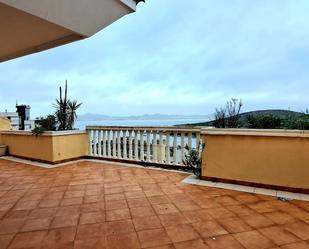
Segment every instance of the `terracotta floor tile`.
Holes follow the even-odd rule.
[[[169,245],[157,246],[149,248],[147,249],[175,249],[174,245],[172,244],[167,244]]]
[[[236,216],[233,214],[235,213],[233,213],[227,209],[222,207],[223,208],[217,208],[205,209],[206,212],[212,217],[216,219],[220,219],[232,217]]]
[[[25,224],[24,225],[21,230],[23,232],[36,231],[43,230],[47,230],[49,227],[51,223],[51,218],[41,218],[39,219],[30,219],[26,220]]]
[[[140,207],[130,208],[130,210],[132,218],[142,217],[153,216],[155,215],[155,213],[152,207],[150,206],[142,206],[144,207]]]
[[[84,197],[85,191],[81,190],[72,191],[68,190],[70,191],[66,191],[64,195],[64,198],[73,198],[80,197]]]
[[[90,196],[84,196],[83,201],[83,203],[87,204],[88,203],[94,203],[99,202],[103,200],[102,196],[98,195],[92,195]]]
[[[289,232],[277,226],[272,226],[274,227],[262,228],[264,229],[259,229],[260,233],[261,233],[266,237],[267,237],[277,245],[281,245],[288,244],[299,241],[299,237],[298,239],[296,236]]]
[[[185,211],[182,212],[182,213],[187,219],[190,223],[195,223],[203,221],[213,220],[213,219],[208,213],[208,212],[203,209],[199,209],[201,210]]]
[[[27,218],[30,212],[31,211],[26,210],[14,211],[16,210],[12,210],[8,212],[5,212],[5,218],[19,219],[23,219]]]
[[[242,217],[243,221],[244,221],[252,227],[255,228],[259,228],[268,227],[274,225],[274,222],[273,222],[268,218],[263,215],[259,214],[254,215],[246,216]]]
[[[76,239],[79,240],[83,240],[95,238],[99,237],[106,236],[106,224],[104,223],[99,223],[97,224],[91,224],[83,225],[79,225],[77,229]]]
[[[130,219],[131,217],[129,209],[116,209],[112,210],[107,210],[106,213],[106,220],[108,221],[121,220],[126,219]]]
[[[65,227],[76,226],[78,224],[79,216],[80,215],[69,215],[65,216],[56,216],[52,222],[51,226],[49,227],[54,228],[58,228]]]
[[[30,212],[29,217],[29,218],[33,219],[37,218],[35,219],[44,218],[51,218],[55,216],[56,212],[56,208],[41,208],[39,209],[35,209]]]
[[[112,201],[125,199],[125,197],[124,193],[116,193],[118,194],[113,194],[105,195],[105,200],[108,201]]]
[[[275,211],[277,212],[264,213],[264,216],[268,217],[270,219],[275,223],[281,225],[285,224],[290,223],[296,222],[296,219],[290,215],[286,213],[279,211]]]
[[[206,241],[207,243],[211,249],[245,249],[233,236],[229,235],[228,235],[217,236],[219,237],[208,238]]]
[[[108,222],[106,223],[107,227],[107,235],[114,235],[123,234],[127,233],[134,232],[134,227],[132,221],[133,220],[121,220],[119,221],[114,221]]]
[[[209,248],[206,243],[201,239],[195,239],[195,240],[179,242],[174,244],[175,248],[178,249],[209,249]]]
[[[247,205],[252,209],[260,213],[270,212],[274,212],[279,210],[271,204],[273,203],[270,201],[260,201],[260,202],[252,204]]]
[[[202,221],[204,222],[193,223],[192,225],[195,229],[203,238],[207,238],[215,236],[224,235],[229,233],[220,225],[220,224],[215,221]]]
[[[220,219],[216,220],[230,233],[236,233],[248,231],[252,230],[252,228],[243,221],[237,217],[230,217],[232,218]]]
[[[74,241],[76,232],[76,227],[69,227],[65,228],[62,228],[49,230],[47,234],[44,238],[43,244],[44,243],[45,245],[49,244],[53,244],[57,243],[58,244],[62,244]]]
[[[192,240],[200,238],[199,234],[197,233],[191,225],[179,225],[175,226],[165,227],[168,235],[171,239],[173,243],[184,241]]]
[[[239,233],[232,235],[247,249],[266,249],[271,248],[276,246],[267,238],[261,234],[257,231],[249,231],[247,232]]]
[[[244,205],[236,205],[234,206],[227,206],[226,208],[234,213],[235,215],[240,216],[246,216],[258,214],[257,212],[251,209]]]
[[[17,234],[11,243],[9,247],[9,249],[15,249],[34,248],[38,248],[43,245],[42,244],[43,240],[47,233],[47,231],[38,231],[34,232],[30,232]]]
[[[161,204],[153,205],[153,207],[157,214],[165,214],[170,213],[179,212],[179,211],[174,204],[170,203],[166,204]]]
[[[138,235],[142,248],[152,247],[166,245],[171,243],[171,239],[168,236],[165,230],[166,229],[154,229],[150,230],[146,230],[138,232]]]
[[[162,225],[159,218],[156,216],[151,216],[149,217],[144,217],[134,218],[133,221],[136,231],[146,230],[148,229],[152,229],[161,228],[162,226]]]
[[[133,233],[129,233],[116,235],[108,236],[107,239],[107,248],[110,249],[136,249],[140,248],[140,245],[136,234],[135,232]]]
[[[17,219],[5,218],[0,221],[0,234],[6,234],[17,233],[21,228],[25,222],[25,219]]]
[[[130,208],[139,207],[146,206],[150,206],[150,204],[147,198],[130,198],[126,200],[128,201],[127,202]]]
[[[65,243],[56,243],[52,244],[44,245],[43,246],[44,249],[73,249],[74,247],[74,242],[67,242]]]
[[[18,202],[15,207],[14,209],[17,210],[31,210],[37,207],[37,206],[39,202],[40,201],[34,200],[36,201],[30,201]]]
[[[105,218],[105,214],[102,212],[91,212],[89,213],[81,213],[80,220],[79,219],[79,224],[88,224],[99,223],[104,222]]]
[[[175,206],[181,211],[182,211],[199,210],[200,208],[194,201],[190,201],[191,200],[187,201],[180,201],[174,202]]]
[[[214,198],[205,197],[201,197],[201,198],[194,200],[197,204],[199,206],[202,208],[220,208],[223,206],[217,202],[216,201]]]
[[[218,196],[220,197],[216,197],[215,200],[217,202],[226,207],[227,206],[235,205],[239,205],[240,203],[236,200],[229,196]]]
[[[251,204],[259,202],[261,199],[256,195],[248,193],[241,193],[243,194],[238,194],[234,196],[235,199],[241,203],[246,204]]]
[[[7,247],[10,243],[14,236],[14,234],[10,234],[6,235],[0,235],[0,249],[6,249]]]
[[[95,238],[84,240],[75,240],[74,243],[74,249],[106,249],[106,239],[105,237],[103,238]]]
[[[107,195],[110,194],[114,194],[123,193],[124,191],[125,190],[121,187],[116,187],[114,188],[108,188],[104,189],[104,193]]]
[[[167,214],[159,215],[159,217],[161,221],[162,225],[167,226],[172,226],[184,224],[188,224],[190,222],[186,217],[186,216],[179,212],[175,213],[171,213]]]
[[[57,207],[60,205],[61,199],[45,199],[41,201],[40,202],[38,206],[41,208]]]
[[[134,198],[146,198],[146,197],[143,191],[137,191],[133,192],[125,192],[125,196],[127,199]]]
[[[284,228],[285,229],[290,232],[297,236],[299,238],[303,240],[309,240],[309,224],[303,223],[305,222],[299,221],[301,222],[290,223],[292,224],[287,224],[283,226]]]
[[[56,212],[56,216],[64,216],[75,215],[79,215],[81,210],[81,207],[78,205],[74,205],[76,206],[68,206],[58,207]]]
[[[149,202],[153,205],[163,204],[167,204],[172,202],[171,201],[168,197],[164,195],[165,196],[158,196],[148,197]]]
[[[115,201],[110,201],[106,202],[105,206],[106,210],[120,209],[124,209],[128,208],[127,201],[125,200],[119,200]]]
[[[297,242],[293,243],[279,247],[282,249],[309,249],[309,243],[303,242]]]
[[[60,206],[66,206],[77,205],[81,205],[83,202],[83,197],[76,197],[74,198],[66,198],[61,201]]]

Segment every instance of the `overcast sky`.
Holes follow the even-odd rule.
[[[6,62],[0,64],[0,111],[7,109],[13,112],[16,101],[31,105],[32,116],[44,115],[53,112],[52,104],[58,95],[58,86],[69,80],[69,97],[84,103],[79,113],[96,113],[110,115],[136,115],[148,113],[177,114],[208,114],[213,112],[215,107],[222,105],[229,99],[233,97],[242,99],[244,103],[244,110],[278,108],[302,111],[309,107],[309,0],[261,0],[257,1],[239,0],[148,0],[145,4],[141,3],[135,13],[122,18],[91,38],[47,51]]]

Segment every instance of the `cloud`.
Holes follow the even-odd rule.
[[[12,109],[17,99],[32,106],[32,114],[43,115],[53,111],[52,104],[58,93],[58,86],[68,79],[70,96],[84,103],[80,113],[95,112],[110,115],[134,115],[146,113],[187,114],[205,114],[212,113],[215,107],[223,104],[231,97],[243,98],[245,110],[272,108],[290,108],[303,111],[308,105],[309,30],[308,1],[278,0],[269,1],[223,0],[216,1],[204,0],[187,1],[183,0],[161,0],[139,5],[137,12],[123,18],[91,38],[44,52],[0,64],[0,109]]]

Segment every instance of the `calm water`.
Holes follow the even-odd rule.
[[[209,120],[201,119],[171,119],[169,120],[114,120],[94,121],[77,121],[75,125],[75,128],[81,129],[85,129],[86,126],[98,125],[107,126],[170,126],[182,124],[195,123],[204,122]]]

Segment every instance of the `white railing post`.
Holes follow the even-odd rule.
[[[121,157],[121,130],[118,130],[117,133],[117,158],[120,159]]]
[[[184,155],[185,144],[184,141],[185,136],[185,132],[183,130],[181,133],[181,160],[180,164],[182,165],[183,163],[185,153]]]
[[[102,153],[104,158],[105,157],[106,157],[107,148],[105,147],[107,146],[106,143],[106,130],[103,130],[103,153]]]
[[[100,156],[101,158],[102,154],[102,131],[100,130],[98,130],[98,156]]]
[[[93,155],[96,156],[98,155],[97,150],[97,130],[94,130],[93,134],[94,146],[94,151]]]
[[[188,132],[188,145],[189,149],[192,149],[192,132]]]
[[[92,134],[92,130],[89,130],[88,133],[89,141],[88,139],[89,145],[89,155],[92,156],[93,156],[93,143]]]
[[[111,157],[111,133],[110,128],[107,132],[107,143],[108,151],[107,156],[110,157]]]
[[[144,139],[143,134],[144,136],[144,130],[140,130],[140,160],[143,161],[144,161]]]
[[[174,132],[173,149],[173,163],[176,164],[177,164],[177,146],[178,132],[176,132],[178,131]]]
[[[132,145],[133,147],[132,142],[132,132],[134,131],[130,130],[129,133],[129,159],[132,160],[133,158],[132,153],[133,155],[133,150]]]
[[[168,131],[166,131],[166,146],[165,150],[166,158],[166,163],[169,164],[170,164],[170,132]]]
[[[157,131],[155,130],[153,130],[153,143],[152,141],[153,155],[152,162],[157,162]]]
[[[139,146],[138,139],[138,130],[135,130],[134,133],[134,159],[137,160],[138,160],[139,156],[138,158],[138,144]]]
[[[116,131],[114,130],[112,130],[112,134],[113,132],[112,137],[112,154],[113,158],[116,158]]]
[[[127,135],[127,130],[123,130],[123,137],[122,141],[123,145],[123,158],[126,159],[127,159],[127,140],[126,133]]]
[[[146,143],[147,152],[145,153],[147,153],[146,157],[146,161],[149,162],[150,162],[150,135],[151,131],[147,130],[146,133],[147,134]]]
[[[159,133],[159,163],[163,163],[163,133],[161,130]]]

